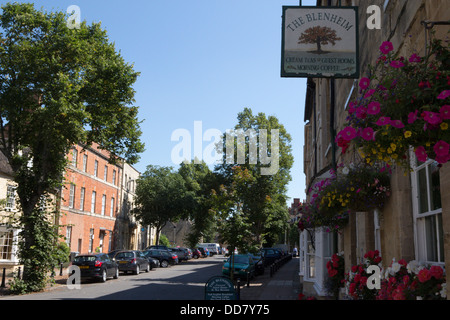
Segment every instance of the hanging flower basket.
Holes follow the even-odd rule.
[[[408,150],[412,147],[419,161],[423,162],[430,158],[442,164],[450,161],[450,56],[447,43],[435,39],[429,48],[429,52],[424,58],[415,53],[408,57],[398,57],[393,54],[393,45],[389,42],[384,42],[380,48],[381,53],[375,66],[370,66],[370,76],[359,79],[360,96],[349,104],[346,127],[337,134],[336,141],[343,153],[353,143],[368,165],[381,160],[391,165],[398,164],[405,168],[410,169],[410,163],[407,158]]]
[[[352,164],[347,167],[342,166],[338,172],[337,178],[325,187],[322,191],[319,210],[321,213],[328,214],[335,212],[342,211],[342,208],[355,212],[360,211],[370,211],[374,209],[382,209],[390,194],[390,167],[381,165],[373,164],[372,166],[362,163],[358,164]]]

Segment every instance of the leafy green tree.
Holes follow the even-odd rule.
[[[156,243],[159,243],[159,236],[162,229],[169,221],[175,223],[180,219],[187,216],[190,208],[194,207],[194,198],[193,193],[187,190],[185,182],[182,176],[171,167],[166,167],[149,165],[146,170],[137,181],[135,201],[136,207],[133,211],[134,216],[145,225],[152,225],[156,230],[157,236]]]
[[[247,173],[251,178],[243,180],[245,187],[236,189],[240,203],[240,209],[245,216],[255,240],[261,247],[266,239],[273,238],[282,231],[288,218],[286,200],[287,183],[291,180],[290,171],[293,164],[291,137],[276,117],[272,116],[267,117],[263,112],[253,116],[252,109],[246,108],[238,115],[238,123],[235,127],[235,131],[241,129],[245,132],[252,130],[259,136],[256,142],[259,157],[263,151],[273,156],[276,149],[272,142],[277,141],[279,154],[276,158],[278,169],[274,174],[263,174],[262,169],[267,167],[260,159],[255,163],[251,161],[250,136],[246,137],[245,150],[245,163],[239,164],[242,170],[246,169]],[[223,152],[225,160],[215,168],[215,172],[223,177],[224,185],[231,186],[235,178],[233,177],[236,173],[234,164],[226,163],[226,157],[227,151],[225,147]],[[262,129],[267,130],[267,150],[264,150],[264,142],[260,133]],[[239,146],[236,139],[234,143],[234,154],[238,155]],[[272,129],[278,130],[278,137],[272,136]],[[224,147],[227,139],[224,138]]]
[[[102,30],[99,24],[88,25],[84,21],[79,28],[69,29],[67,25],[67,14],[60,12],[37,11],[32,4],[9,3],[1,7],[0,24],[0,150],[8,160],[14,172],[14,179],[18,184],[17,192],[22,213],[21,222],[23,245],[18,253],[24,265],[23,281],[30,286],[24,290],[41,289],[50,264],[45,258],[51,256],[49,247],[43,243],[45,239],[54,243],[48,235],[51,221],[43,220],[37,207],[41,198],[61,188],[69,150],[74,144],[82,143],[88,146],[95,142],[102,148],[111,151],[111,161],[115,161],[120,156],[132,163],[136,162],[145,147],[140,140],[140,123],[137,118],[138,108],[134,106],[134,94],[133,85],[139,75],[115,50],[114,44],[109,42],[106,31]],[[39,255],[35,253],[38,247],[43,248]]]
[[[204,162],[197,164],[193,161],[190,163],[182,163],[178,171],[185,181],[186,185],[188,191],[192,192],[193,197],[193,206],[188,209],[189,213],[188,214],[189,219],[193,224],[191,229],[186,239],[192,247],[198,244],[201,238],[206,242],[213,242],[217,232],[217,228],[216,217],[213,210],[213,201],[211,197],[212,190],[216,188],[217,182],[217,177]]]

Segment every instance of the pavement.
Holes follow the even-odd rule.
[[[298,300],[298,294],[302,292],[299,276],[299,257],[294,257],[278,269],[272,277],[270,275],[270,268],[266,267],[263,275],[258,275],[251,281],[249,286],[245,283],[240,289],[240,300]]]

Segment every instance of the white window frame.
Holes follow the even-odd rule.
[[[94,191],[92,192],[91,201],[91,213],[95,213],[96,196],[96,191]]]
[[[95,160],[94,165],[94,176],[97,177],[98,177],[98,160]]]
[[[429,172],[430,167],[435,161],[430,159],[423,163],[417,166],[416,158],[413,152],[411,154],[413,172],[411,172],[411,180],[413,207],[414,230],[415,252],[416,260],[426,264],[441,265],[445,265],[444,249],[440,247],[443,245],[439,239],[444,236],[440,234],[442,228],[442,219],[438,218],[442,216],[442,207],[431,211],[430,177]],[[435,217],[436,240],[435,242],[437,257],[437,261],[429,260],[428,259],[426,228],[426,217]],[[420,214],[418,175],[419,171],[425,169],[426,187],[427,200],[428,210]]]
[[[16,208],[15,203],[16,191],[17,187],[13,185],[8,184],[7,187],[7,191],[6,204],[5,209],[6,207],[6,211],[14,211]]]
[[[115,198],[113,197],[111,197],[111,203],[110,201],[111,206],[110,211],[110,216],[113,217],[114,212]]]
[[[78,208],[82,211],[84,211],[85,199],[85,188],[83,187],[81,187],[80,194],[80,208]]]
[[[102,196],[102,201],[101,214],[104,215],[105,215],[106,200],[106,196],[104,193]]]
[[[87,168],[88,156],[89,155],[85,154],[83,156],[83,171],[86,172],[87,172]]]
[[[73,209],[74,208],[75,198],[75,190],[76,186],[72,183],[70,184],[69,197],[69,208]]]

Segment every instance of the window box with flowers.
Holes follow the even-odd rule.
[[[450,160],[450,55],[448,49],[448,45],[444,45],[441,40],[435,40],[430,44],[429,52],[425,57],[421,57],[415,53],[408,57],[399,57],[394,55],[392,42],[384,42],[380,48],[381,53],[375,65],[370,67],[370,75],[359,80],[360,96],[349,104],[346,127],[338,133],[336,140],[344,153],[352,142],[367,163],[371,164],[376,160],[381,160],[389,164],[397,164],[410,170],[410,164],[407,158],[408,151],[411,146],[420,162],[424,162],[429,158],[433,159],[442,164]]]
[[[348,296],[352,299],[357,300],[446,300],[446,277],[444,268],[438,265],[427,266],[414,260],[408,263],[403,259],[396,262],[394,258],[390,265],[383,271],[381,267],[381,259],[378,250],[367,252],[364,257],[366,258],[365,262],[352,266],[350,272],[346,274],[345,283]],[[367,268],[372,265],[377,265],[381,271],[380,288],[369,289],[367,285],[368,277]]]

